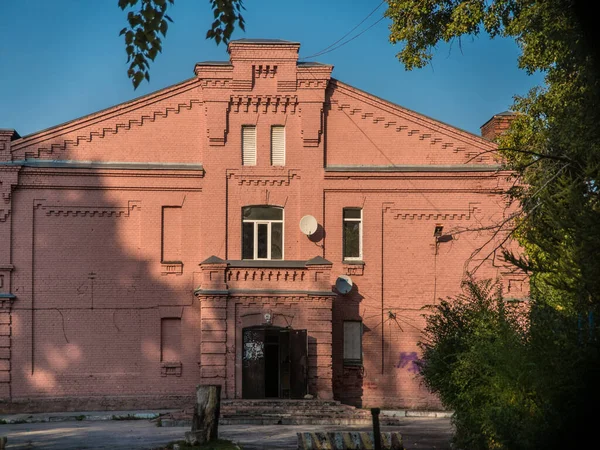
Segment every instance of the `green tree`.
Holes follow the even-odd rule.
[[[508,134],[499,139],[499,151],[515,174],[515,186],[506,194],[519,204],[521,213],[511,225],[511,232],[524,250],[518,255],[506,253],[506,258],[527,272],[531,282],[531,299],[528,312],[522,312],[517,324],[526,320],[529,326],[520,331],[512,321],[501,319],[499,300],[481,307],[481,291],[471,292],[471,302],[444,303],[431,312],[423,344],[423,375],[426,384],[441,397],[445,404],[456,411],[457,442],[468,448],[500,448],[513,449],[558,448],[570,441],[593,435],[595,424],[593,411],[597,406],[600,396],[597,380],[600,373],[597,315],[600,304],[600,185],[600,132],[597,124],[600,119],[599,59],[587,13],[579,0],[429,0],[413,1],[390,1],[386,15],[392,20],[390,41],[402,47],[397,57],[409,69],[423,67],[432,59],[434,47],[440,42],[460,42],[461,38],[486,33],[493,37],[514,38],[521,49],[518,65],[529,73],[543,71],[546,83],[515,99],[513,109],[518,114]],[[505,367],[511,363],[505,349],[509,349],[518,366]]]
[[[162,50],[162,41],[166,36],[169,24],[172,20],[167,13],[168,8],[174,4],[174,0],[119,0],[118,4],[121,9],[127,12],[127,25],[120,32],[124,37],[129,66],[127,73],[136,89],[144,79],[149,80],[150,76],[150,61],[154,61],[157,56]],[[222,42],[228,42],[236,26],[243,30],[245,26],[244,18],[241,13],[244,8],[242,0],[209,0],[213,12],[214,20],[206,35],[206,39],[212,39],[218,44]]]
[[[467,280],[464,285],[464,294],[440,302],[429,307],[421,344],[422,356],[419,365],[425,385],[439,396],[443,403],[454,412],[453,420],[455,427],[454,443],[456,448],[474,450],[501,449],[517,449],[528,450],[562,448],[569,442],[574,445],[595,434],[595,414],[585,406],[596,407],[593,399],[598,399],[597,374],[597,347],[590,344],[590,327],[578,327],[577,318],[542,303],[536,303],[529,315],[523,313],[524,304],[504,301],[498,285],[487,281]]]
[[[596,232],[600,223],[599,195],[600,137],[597,125],[600,114],[598,106],[600,98],[598,60],[587,23],[579,8],[580,2],[565,0],[431,0],[413,1],[390,1],[386,15],[392,19],[390,40],[403,46],[397,57],[409,69],[422,67],[431,60],[433,47],[441,41],[459,41],[462,37],[486,32],[491,36],[513,37],[522,50],[518,65],[530,73],[542,70],[545,74],[545,86],[533,89],[527,96],[516,99],[513,109],[519,113],[510,133],[500,140],[500,149],[510,168],[515,170],[520,182],[509,194],[521,204],[523,213],[514,225],[514,233],[526,251],[526,258],[507,257],[532,274],[532,286],[545,292],[546,297],[558,296],[562,307],[573,307],[583,313],[596,307],[600,300],[600,234]]]

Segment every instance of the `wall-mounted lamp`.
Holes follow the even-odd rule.
[[[438,238],[442,236],[443,228],[443,226],[441,225],[436,225],[434,231],[434,237]]]

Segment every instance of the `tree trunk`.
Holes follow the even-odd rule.
[[[191,432],[186,432],[186,441],[191,445],[203,444],[218,439],[218,425],[220,414],[220,407],[221,385],[198,385],[196,389],[196,403],[194,407],[194,413],[192,421],[192,428]]]

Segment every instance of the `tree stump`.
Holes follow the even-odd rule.
[[[198,385],[196,389],[196,403],[194,406],[194,412],[192,420],[192,427],[191,432],[185,432],[186,441],[191,445],[196,445],[203,444],[218,439],[218,425],[220,414],[220,407],[221,385]]]

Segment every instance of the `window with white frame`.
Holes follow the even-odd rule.
[[[248,206],[242,208],[242,259],[257,260],[278,260],[283,259],[283,208],[270,206]]]
[[[358,365],[362,364],[362,333],[363,329],[361,321],[344,321],[343,326],[344,335],[343,346],[343,356],[344,364],[349,365]]]
[[[271,126],[271,166],[285,166],[285,126]]]
[[[255,166],[257,158],[256,145],[256,127],[248,125],[242,127],[242,164],[245,166]]]
[[[362,208],[343,208],[343,258],[346,260],[362,260]]]

